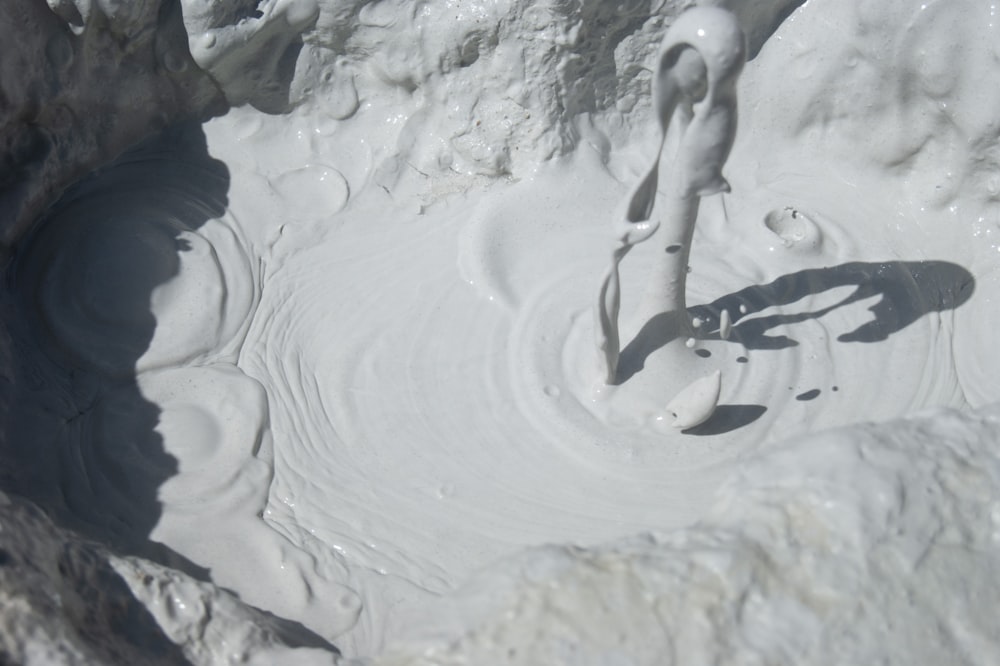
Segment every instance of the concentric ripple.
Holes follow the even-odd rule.
[[[229,209],[230,176],[226,166],[209,156],[199,126],[171,129],[73,189],[49,214],[20,250],[11,274],[27,331],[31,369],[39,371],[38,398],[66,413],[47,455],[58,461],[56,490],[72,516],[131,547],[148,548],[148,541],[163,543],[191,565],[204,568],[218,585],[239,590],[244,600],[303,623],[329,639],[354,625],[361,610],[358,595],[342,584],[348,577],[336,556],[319,563],[307,552],[294,546],[264,520],[274,468],[269,400],[265,387],[236,365],[260,295],[259,257],[251,258],[247,232]],[[314,180],[330,185],[329,207],[343,206],[347,185],[325,169],[310,169],[278,180],[277,189],[303,188]],[[52,428],[41,421],[26,425],[45,436]]]
[[[27,306],[70,364],[120,377],[133,372],[178,365],[213,354],[233,353],[257,298],[257,281],[240,239],[238,225],[225,211],[227,181],[223,167],[176,160],[169,155],[139,153],[80,186],[49,215],[19,258],[17,284]]]
[[[954,311],[968,300],[976,284],[967,270],[943,260],[886,258],[885,247],[852,245],[851,216],[833,205],[807,215],[766,191],[734,223],[718,199],[704,201],[687,283],[691,338],[637,343],[647,323],[629,317],[657,255],[655,239],[635,249],[623,266],[623,366],[629,373],[613,388],[599,382],[592,308],[611,245],[609,222],[624,188],[583,153],[538,178],[417,212],[387,189],[370,187],[348,202],[348,183],[322,161],[263,181],[259,173],[244,173],[232,211],[209,174],[136,162],[79,190],[56,210],[19,257],[16,274],[27,314],[63,363],[101,378],[90,406],[67,428],[80,442],[61,451],[67,494],[96,522],[134,524],[196,562],[214,568],[217,581],[286,616],[337,634],[363,618],[360,634],[390,625],[384,616],[399,604],[446,591],[485,563],[524,547],[553,542],[588,544],[691,524],[700,517],[734,462],[762,442],[838,424],[893,417],[925,406],[963,404],[952,351]],[[687,431],[666,427],[656,416],[691,378],[722,371],[721,403],[711,420]],[[283,212],[275,205],[275,191],[300,200]],[[308,191],[329,185],[309,208]]]
[[[706,373],[723,370],[722,404],[713,420],[688,431],[672,430],[636,413],[627,380],[619,387],[599,389],[591,307],[609,247],[607,219],[593,211],[612,211],[621,187],[601,173],[578,178],[564,165],[544,178],[548,189],[529,182],[449,208],[427,225],[406,208],[394,208],[375,195],[353,209],[357,224],[303,245],[280,261],[283,270],[270,281],[240,364],[269,387],[276,449],[271,516],[286,535],[318,538],[360,572],[368,605],[380,609],[379,580],[392,575],[438,593],[482,563],[526,545],[551,542],[593,543],[645,530],[667,529],[696,520],[732,462],[762,441],[833,425],[898,415],[920,407],[960,402],[945,327],[968,295],[970,274],[945,261],[882,261],[852,247],[836,216],[811,218],[812,243],[782,265],[759,263],[779,239],[763,215],[734,233],[708,204],[692,257],[688,315],[699,320],[696,337],[651,353],[636,377],[657,364],[667,373],[676,353]],[[623,274],[626,295],[640,290],[655,252],[630,256]],[[723,309],[733,322],[728,340],[718,332]],[[381,226],[362,224],[377,209]],[[631,321],[630,336],[643,326]]]
[[[69,469],[78,463],[83,469],[67,475],[74,506],[101,522],[114,515],[127,524],[142,524],[141,513],[151,511],[151,490],[167,512],[181,512],[189,516],[212,512],[239,511],[243,507],[252,514],[262,511],[270,472],[268,447],[263,460],[257,458],[262,443],[268,435],[266,400],[262,388],[232,366],[169,369],[142,374],[138,392],[132,384],[124,384],[105,392],[83,417],[76,455],[65,463]]]

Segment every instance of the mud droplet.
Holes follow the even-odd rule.
[[[728,310],[723,310],[720,316],[720,323],[719,330],[720,338],[724,340],[728,340],[731,333],[731,319]]]
[[[668,404],[666,408],[667,415],[672,417],[671,425],[676,428],[683,429],[692,428],[705,422],[711,417],[717,407],[721,390],[721,372],[717,370],[711,374],[696,380],[678,393]]]

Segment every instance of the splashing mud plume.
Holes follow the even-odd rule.
[[[787,663],[996,663],[1000,645],[989,621],[1000,602],[996,550],[1000,481],[995,299],[1000,298],[1000,131],[995,118],[997,38],[992,3],[750,2],[432,2],[288,0],[124,4],[14,0],[23,10],[0,33],[43,59],[2,61],[4,286],[0,294],[0,594],[0,658],[35,664],[58,652],[65,663],[134,663],[146,655],[168,663],[600,664]],[[136,96],[95,98],[88,83],[107,74]]]
[[[600,285],[597,313],[598,348],[604,353],[606,385],[621,384],[627,377],[620,376],[621,340],[618,321],[621,301],[619,264],[634,244],[648,239],[661,225],[649,223],[658,190],[660,158],[673,115],[679,116],[678,152],[674,164],[675,185],[668,198],[667,223],[663,225],[664,251],[649,281],[637,313],[640,323],[633,344],[653,350],[691,338],[693,331],[686,309],[686,280],[690,250],[701,197],[731,190],[720,172],[734,142],[736,127],[736,82],[745,60],[745,36],[733,14],[716,8],[694,8],[684,13],[668,30],[659,52],[653,95],[660,127],[660,140],[652,167],[626,200],[625,224],[617,230],[618,242],[612,253],[612,262]],[[671,357],[666,374],[644,384],[663,395],[679,391],[664,410],[674,427],[689,428],[705,423],[716,410],[721,386],[721,370],[695,380],[682,389],[676,378],[685,376],[685,354],[667,349]],[[625,368],[625,373],[632,376],[636,370]]]

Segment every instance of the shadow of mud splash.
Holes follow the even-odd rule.
[[[704,340],[720,340],[718,328],[722,311],[728,311],[733,325],[728,340],[754,350],[778,350],[798,345],[797,341],[785,335],[767,335],[771,329],[820,318],[838,309],[878,295],[881,299],[869,309],[875,318],[838,337],[838,342],[881,342],[929,313],[955,309],[967,301],[974,291],[975,279],[967,270],[955,264],[941,261],[893,262],[880,263],[852,262],[833,267],[805,270],[783,276],[766,285],[749,287],[722,297],[709,304],[688,308],[688,315],[704,322],[694,335]],[[621,352],[619,383],[627,380],[642,369],[648,356],[675,339],[678,326],[669,324],[675,313],[662,313],[651,318]],[[852,293],[833,305],[814,310],[758,315],[770,308],[791,305],[801,300],[844,286],[856,287]]]
[[[178,462],[166,449],[158,431],[162,410],[143,396],[138,382],[139,368],[149,366],[149,350],[162,354],[163,344],[151,347],[154,338],[164,341],[152,305],[156,290],[178,276],[183,262],[216,258],[212,247],[191,248],[194,231],[226,213],[230,180],[227,165],[210,157],[201,124],[191,121],[166,130],[68,190],[18,246],[6,274],[0,304],[10,348],[9,366],[12,374],[0,388],[7,413],[0,443],[0,490],[22,496],[43,507],[58,524],[111,546],[120,553],[140,556],[179,570],[200,580],[211,581],[209,572],[149,537],[164,512],[158,495],[165,482],[179,473]],[[274,629],[291,645],[337,649],[299,624],[272,616]],[[184,341],[184,331],[171,331],[164,337]],[[106,436],[108,423],[128,425],[109,429],[115,436]],[[168,353],[180,347],[167,341]]]
[[[783,276],[766,285],[749,287],[721,298],[709,304],[690,308],[690,316],[701,318],[708,323],[706,331],[717,325],[722,311],[729,311],[733,326],[730,339],[752,349],[781,349],[798,345],[797,341],[784,335],[767,335],[770,329],[819,318],[838,309],[872,297],[880,297],[879,301],[869,308],[874,318],[851,331],[838,336],[837,341],[870,343],[883,341],[930,313],[955,309],[968,301],[975,289],[975,278],[962,266],[942,261],[923,261],[911,262],[893,261],[879,263],[853,262],[826,268],[804,270]],[[854,286],[854,292],[838,302],[817,310],[753,316],[771,307],[791,305],[807,297],[844,286]],[[717,333],[703,339],[719,339]]]
[[[683,434],[702,436],[720,435],[736,430],[752,423],[761,417],[767,410],[766,406],[753,404],[724,404],[717,407],[709,420],[697,426],[682,431]]]
[[[778,350],[796,346],[799,342],[785,335],[769,335],[770,330],[820,318],[838,309],[875,297],[880,299],[868,309],[874,317],[855,328],[836,337],[840,343],[874,343],[883,341],[930,313],[955,309],[967,302],[975,290],[975,279],[969,271],[955,264],[942,261],[851,262],[832,267],[803,270],[780,277],[769,284],[751,286],[707,304],[688,308],[687,316],[704,322],[694,333],[701,340],[720,340],[719,327],[721,312],[728,311],[733,325],[728,340],[752,350]],[[675,339],[680,326],[676,322],[677,313],[662,313],[651,318],[622,350],[617,383],[623,383],[642,370],[649,356]],[[708,422],[683,432],[694,435],[716,435],[732,431],[755,421],[767,410],[763,405],[721,405]],[[841,287],[855,287],[851,293],[834,304],[817,309],[761,314],[772,308],[791,306],[807,298]],[[819,393],[807,392],[796,397],[800,402],[814,399]]]

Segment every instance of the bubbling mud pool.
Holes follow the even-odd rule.
[[[637,344],[646,322],[629,319],[660,246],[639,246],[622,267],[623,382],[606,387],[593,341],[592,300],[607,258],[610,218],[650,152],[646,136],[606,151],[600,128],[583,126],[580,148],[520,179],[440,181],[442,190],[427,200],[427,175],[403,160],[381,168],[389,148],[366,139],[387,122],[378,110],[361,109],[350,132],[325,116],[318,101],[278,118],[242,108],[204,124],[174,127],[73,188],[20,247],[5,296],[22,316],[20,373],[37,379],[22,406],[19,427],[48,441],[58,460],[46,482],[59,487],[71,514],[120,538],[158,541],[255,605],[296,621],[353,653],[377,651],[408,610],[450,590],[496,558],[552,542],[591,546],[645,532],[669,532],[698,522],[726,479],[765,444],[841,425],[895,418],[933,407],[975,408],[997,397],[985,336],[995,316],[982,306],[998,295],[996,248],[965,229],[935,225],[921,198],[909,195],[920,173],[844,180],[845,163],[825,135],[802,144],[755,120],[776,113],[768,71],[779,59],[766,53],[749,66],[740,94],[750,101],[727,172],[733,192],[703,200],[691,256],[687,300],[695,332],[684,346],[690,364],[724,376],[720,405],[709,421],[683,432],[660,424],[656,415],[672,396],[628,393],[629,383],[671,369],[655,344]],[[723,311],[732,328],[721,334]]]

